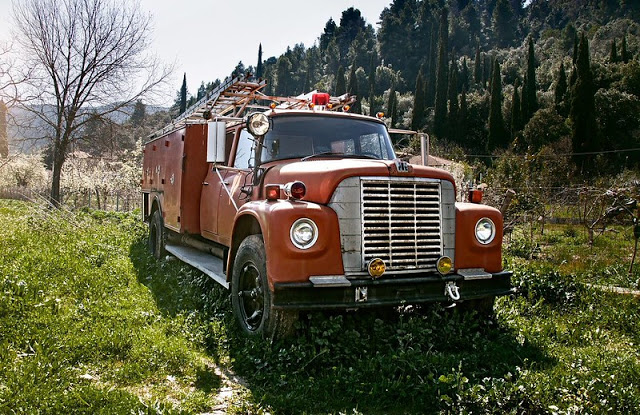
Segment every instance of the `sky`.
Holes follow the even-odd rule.
[[[380,13],[392,0],[334,0],[312,1],[275,0],[265,1],[248,0],[242,1],[222,0],[139,0],[142,8],[153,16],[152,49],[166,63],[175,62],[174,82],[176,87],[168,93],[168,102],[172,101],[182,82],[182,76],[186,73],[189,92],[195,94],[202,81],[207,82],[228,76],[240,60],[247,66],[257,64],[258,45],[262,43],[263,59],[280,55],[286,51],[287,46],[293,47],[296,43],[303,43],[307,48],[316,42],[329,18],[339,23],[342,12],[352,6],[360,10],[367,23],[372,24],[377,30]],[[11,0],[0,0],[0,40],[10,40],[10,28]]]

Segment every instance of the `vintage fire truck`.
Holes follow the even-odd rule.
[[[314,93],[293,98],[266,96],[261,92],[266,81],[243,78],[230,79],[203,98],[170,125],[151,136],[144,148],[142,188],[144,220],[149,223],[149,248],[158,259],[170,254],[202,271],[231,292],[233,313],[243,331],[251,335],[287,335],[301,310],[324,309],[355,309],[437,302],[492,306],[494,297],[511,293],[511,272],[502,270],[501,250],[503,221],[499,210],[475,202],[456,203],[456,186],[449,172],[399,160],[394,153],[388,130],[381,119],[347,112],[353,97]]]

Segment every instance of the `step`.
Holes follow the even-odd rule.
[[[224,271],[223,261],[219,258],[188,246],[171,244],[167,244],[165,248],[170,253],[182,261],[198,269],[213,279],[225,288],[229,289],[229,284],[226,279]]]

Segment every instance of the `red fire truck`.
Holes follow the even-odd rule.
[[[512,292],[510,282],[511,272],[502,270],[501,250],[503,221],[499,210],[479,203],[456,203],[456,186],[450,173],[397,159],[386,126],[381,119],[347,112],[353,97],[315,93],[293,98],[265,96],[261,91],[266,82],[235,77],[217,88],[145,143],[142,186],[144,220],[149,224],[149,248],[157,259],[170,254],[200,270],[231,291],[233,312],[242,330],[251,335],[281,335],[289,333],[301,309],[354,309],[430,302],[461,303],[492,306],[494,297]]]

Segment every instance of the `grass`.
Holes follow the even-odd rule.
[[[154,261],[146,252],[146,230],[134,215],[93,212],[51,212],[29,204],[0,200],[0,413],[210,413],[222,403],[230,413],[316,414],[451,413],[640,413],[640,333],[637,329],[640,307],[637,300],[592,290],[582,283],[584,277],[556,265],[557,258],[529,260],[508,254],[509,267],[515,270],[514,284],[521,290],[517,296],[497,299],[495,318],[488,318],[435,305],[374,312],[312,313],[303,315],[293,338],[272,343],[242,337],[231,320],[228,294],[201,274],[175,261]],[[559,227],[548,233],[548,245],[578,256],[580,246]],[[596,261],[583,269],[586,274],[611,265]],[[617,243],[605,243],[599,249],[617,253]],[[242,384],[232,381],[234,374],[244,378]],[[223,397],[230,386],[231,396]]]

